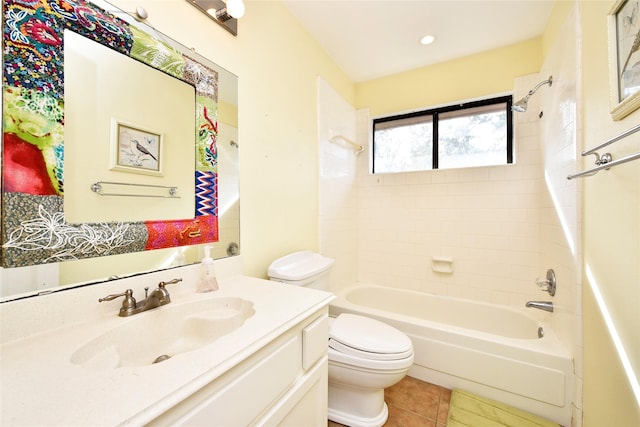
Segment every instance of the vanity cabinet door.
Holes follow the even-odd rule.
[[[327,422],[328,360],[327,356],[328,316],[326,307],[282,334],[257,352],[151,422],[149,426],[270,426],[281,426],[321,425]]]
[[[328,358],[325,356],[301,378],[295,384],[270,410],[267,414],[251,425],[269,427],[273,426],[284,427],[319,426],[327,424],[328,390]]]
[[[226,426],[243,426],[250,425],[256,415],[271,404],[275,396],[280,395],[295,379],[298,374],[300,365],[299,354],[299,347],[297,337],[293,337],[285,342],[281,347],[266,357],[260,362],[249,368],[239,377],[234,380],[189,414],[181,424],[191,426],[221,425]]]
[[[302,329],[302,353],[303,357],[302,364],[303,369],[307,370],[313,366],[320,358],[327,355],[328,349],[328,316],[322,316]]]
[[[320,316],[315,318],[311,317],[311,321],[304,322],[300,332],[302,347],[302,367],[304,372],[278,401],[273,404],[264,415],[259,418],[251,425],[269,427],[274,426],[283,427],[320,426],[327,423],[328,394],[328,315],[325,310]]]
[[[301,346],[299,336],[287,334],[287,337],[281,337],[251,357],[230,370],[220,377],[154,420],[150,425],[163,426],[169,425],[176,426],[250,426],[255,418],[274,402],[276,398],[284,393],[300,374],[301,369],[300,350]]]

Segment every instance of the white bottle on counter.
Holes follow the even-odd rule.
[[[201,262],[201,266],[202,270],[200,281],[197,287],[197,292],[203,293],[204,292],[209,292],[218,290],[218,284],[215,272],[214,261],[210,256],[210,252],[213,246],[205,246],[204,251],[205,255]]]

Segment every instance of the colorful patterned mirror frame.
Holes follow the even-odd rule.
[[[218,241],[217,172],[217,153],[218,73],[182,53],[173,46],[85,0],[9,0],[4,2],[3,50],[3,141],[2,196],[2,267],[16,267],[135,252]],[[64,68],[63,35],[66,28],[193,85],[196,89],[195,122],[196,159],[195,172],[196,199],[194,217],[189,219],[155,221],[67,224],[64,215]]]

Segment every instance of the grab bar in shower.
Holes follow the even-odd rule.
[[[600,155],[597,151],[634,133],[640,131],[640,125],[637,125],[632,128],[618,135],[595,147],[581,153],[582,156],[587,156],[592,154],[596,156],[595,167],[591,169],[567,176],[569,180],[574,178],[595,175],[599,170],[608,169],[615,166],[635,160],[640,159],[640,152],[626,156],[620,159],[614,160],[611,154],[607,153]]]
[[[364,147],[361,145],[356,143],[345,137],[341,135],[336,135],[329,139],[329,142],[338,144],[341,141],[346,143],[352,146],[357,154],[358,154],[364,151]]]

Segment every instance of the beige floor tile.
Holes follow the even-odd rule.
[[[440,398],[442,388],[438,386],[421,381],[411,377],[406,377],[401,382],[391,387],[385,391],[385,399],[388,405],[404,409],[425,417],[435,420],[437,417]]]
[[[419,415],[413,412],[403,409],[395,407],[389,407],[389,417],[387,421],[384,425],[384,427],[436,427],[436,421]]]
[[[384,427],[446,427],[446,423],[451,395],[451,390],[407,376],[399,383],[385,390],[385,400],[389,409],[389,417]],[[343,427],[339,424],[328,420],[328,427]]]

